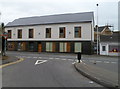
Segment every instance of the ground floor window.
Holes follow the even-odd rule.
[[[81,52],[81,42],[75,42],[74,51],[77,52]]]
[[[46,42],[46,52],[52,52],[52,48],[53,44],[52,42]]]
[[[106,46],[102,46],[102,51],[106,51]]]
[[[60,42],[60,48],[59,46],[60,52],[66,52],[67,51],[66,48],[66,42]]]
[[[110,45],[109,48],[109,52],[120,52],[120,46],[116,45]]]
[[[7,47],[8,50],[15,50],[15,43],[13,42],[8,42]]]
[[[26,49],[26,42],[18,42],[18,51],[25,51]]]
[[[34,43],[33,42],[29,42],[29,50],[32,51],[34,50]]]

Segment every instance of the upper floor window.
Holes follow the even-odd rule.
[[[66,34],[65,30],[65,27],[60,27],[59,30],[59,38],[65,38],[65,32]]]
[[[81,38],[81,27],[75,27],[74,30],[75,35],[74,33],[75,37],[76,38]]]
[[[18,38],[22,38],[22,29],[19,29],[18,32]]]
[[[12,32],[11,30],[8,30],[8,38],[11,38]]]
[[[29,38],[33,38],[34,30],[35,29],[29,29]]]
[[[46,38],[51,38],[51,28],[46,28]]]

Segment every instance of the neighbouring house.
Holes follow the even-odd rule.
[[[120,31],[116,32],[113,32],[113,35],[105,36],[107,35],[101,35],[100,38],[100,55],[105,55],[116,56],[120,56],[120,40],[119,42],[120,36]]]
[[[53,15],[43,16],[29,17],[16,19],[12,22],[9,22],[5,27],[5,31],[8,32],[8,50],[25,51],[47,52],[62,52],[73,53],[80,52],[84,54],[93,54],[93,53],[94,44],[93,46],[94,41],[94,13],[92,12],[86,12],[82,13],[77,13],[65,14]]]
[[[100,42],[100,36],[103,35],[112,35],[113,33],[111,29],[109,28],[113,26],[107,25],[104,26],[102,26],[98,27],[98,42]],[[94,30],[94,50],[96,54],[97,46],[97,27],[95,27]]]

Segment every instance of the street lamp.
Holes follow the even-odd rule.
[[[97,56],[99,52],[98,48],[99,50],[99,44],[98,39],[99,41],[98,36],[98,8],[99,4],[96,4],[97,8]]]

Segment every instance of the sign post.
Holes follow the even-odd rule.
[[[3,52],[2,53],[4,57],[6,54],[6,47],[7,39],[8,35],[7,32],[4,32],[2,36],[2,47],[3,45],[2,50]]]

